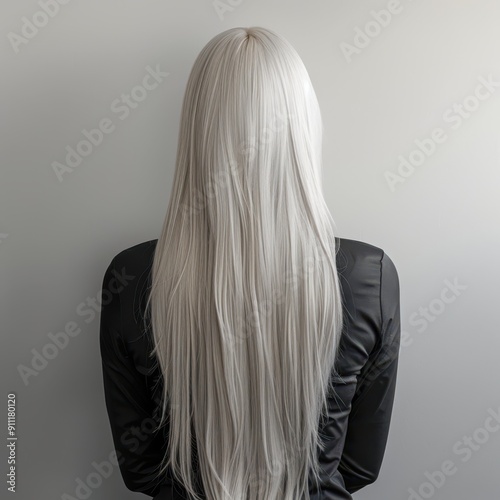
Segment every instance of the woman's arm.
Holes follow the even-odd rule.
[[[163,438],[162,432],[154,432],[159,419],[153,417],[154,409],[143,375],[136,370],[127,352],[126,346],[121,336],[120,296],[115,277],[114,259],[106,270],[103,282],[103,300],[100,321],[100,349],[101,353],[105,401],[120,470],[126,487],[131,490],[153,496],[158,493],[160,486],[154,475],[163,457],[166,444]],[[166,484],[170,482],[165,478],[160,484]]]
[[[339,468],[348,491],[353,493],[376,480],[380,471],[388,437],[395,392],[400,342],[400,295],[398,274],[392,261],[385,253],[381,260],[381,274],[380,297],[382,323],[380,340],[374,348],[359,377],[349,416],[347,433]]]

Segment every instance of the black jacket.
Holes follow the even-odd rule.
[[[387,442],[395,391],[400,341],[400,303],[398,274],[392,261],[382,249],[359,241],[337,238],[337,266],[340,278],[344,308],[344,327],[339,350],[337,371],[341,376],[332,377],[334,396],[330,398],[328,420],[320,422],[320,432],[327,445],[318,457],[323,471],[320,492],[309,481],[311,500],[352,500],[351,494],[374,481],[379,474]],[[145,328],[145,304],[156,240],[150,240],[122,251],[113,258],[104,275],[100,324],[100,345],[106,406],[121,474],[128,489],[151,496],[156,500],[187,499],[187,495],[182,486],[169,475],[159,485],[152,479],[164,455],[168,433],[168,425],[155,434],[154,429],[159,420],[160,385],[159,370],[154,360],[148,355],[152,347],[151,329]]]

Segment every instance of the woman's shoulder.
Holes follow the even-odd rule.
[[[115,254],[109,265],[121,286],[116,288],[115,292],[119,294],[121,335],[128,352],[137,370],[145,375],[151,375],[155,369],[155,365],[149,357],[149,353],[152,347],[150,335],[145,335],[150,319],[146,316],[146,305],[151,282],[151,269],[157,240],[149,240],[128,247]]]
[[[336,237],[338,251],[347,255],[358,262],[362,262],[365,258],[381,258],[384,253],[385,253],[383,249],[379,247],[364,241],[351,239],[340,237]]]
[[[149,264],[158,240],[155,239],[142,242],[126,248],[117,253],[112,260],[116,265],[135,266],[145,262]]]
[[[109,264],[106,272],[107,276],[112,269],[113,273],[123,285],[119,290],[120,300],[123,305],[126,300],[132,299],[137,302],[136,298],[138,291],[143,295],[145,288],[149,286],[150,270],[152,266],[156,244],[157,240],[148,240],[123,249],[114,255]]]
[[[380,279],[381,273],[393,279],[397,276],[396,266],[391,258],[385,250],[377,246],[364,241],[340,237],[336,237],[336,258],[338,270],[346,277],[362,279],[377,275]],[[147,267],[151,266],[158,239],[151,239],[126,248],[117,253],[112,260],[116,267],[121,266],[129,270],[144,271]]]
[[[383,331],[389,320],[397,314],[400,297],[400,289],[398,272],[395,264],[385,250],[377,246],[361,241],[342,238],[338,238],[336,259],[342,292],[347,309],[355,319],[372,317],[374,324],[379,325],[379,331]]]
[[[363,276],[368,272],[385,271],[386,274],[397,275],[396,267],[392,259],[385,250],[377,246],[364,241],[340,237],[336,237],[336,257],[338,269],[345,275],[353,275]],[[113,261],[117,267],[119,265],[137,269],[146,266],[151,265],[158,239],[152,239],[133,245],[122,250],[114,256]]]
[[[379,278],[382,274],[389,277],[397,277],[397,269],[392,259],[384,249],[369,243],[358,240],[336,237],[336,245],[337,255],[336,255],[338,270],[345,275],[352,275],[359,278],[372,275],[374,273],[379,273]]]
[[[344,238],[336,237],[337,265],[340,270],[348,272],[357,272],[357,274],[362,274],[369,270],[386,269],[388,273],[397,274],[396,267],[393,261],[384,249],[363,241]]]

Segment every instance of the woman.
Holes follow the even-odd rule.
[[[319,106],[309,76],[298,54],[286,40],[271,30],[254,27],[229,29],[211,39],[198,56],[190,74],[183,103],[174,182],[163,229],[159,239],[141,243],[118,253],[112,260],[104,276],[100,336],[106,404],[120,469],[127,488],[161,499],[350,499],[352,493],[377,479],[385,450],[395,390],[400,336],[399,281],[393,262],[383,250],[363,242],[334,237],[334,223],[323,197],[321,179],[322,122]]]

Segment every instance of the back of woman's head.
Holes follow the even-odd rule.
[[[220,500],[308,498],[309,474],[317,475],[317,448],[322,446],[318,431],[321,409],[325,409],[329,378],[332,373],[342,324],[340,292],[335,261],[334,223],[323,197],[321,182],[322,121],[318,103],[305,66],[292,46],[275,32],[259,27],[230,29],[214,37],[201,51],[191,70],[183,102],[174,182],[163,229],[157,245],[152,269],[151,320],[155,346],[152,356],[156,356],[164,381],[162,424],[168,420],[168,449],[160,475],[167,466],[193,497],[197,499],[191,452],[195,441],[199,477],[205,497]]]

